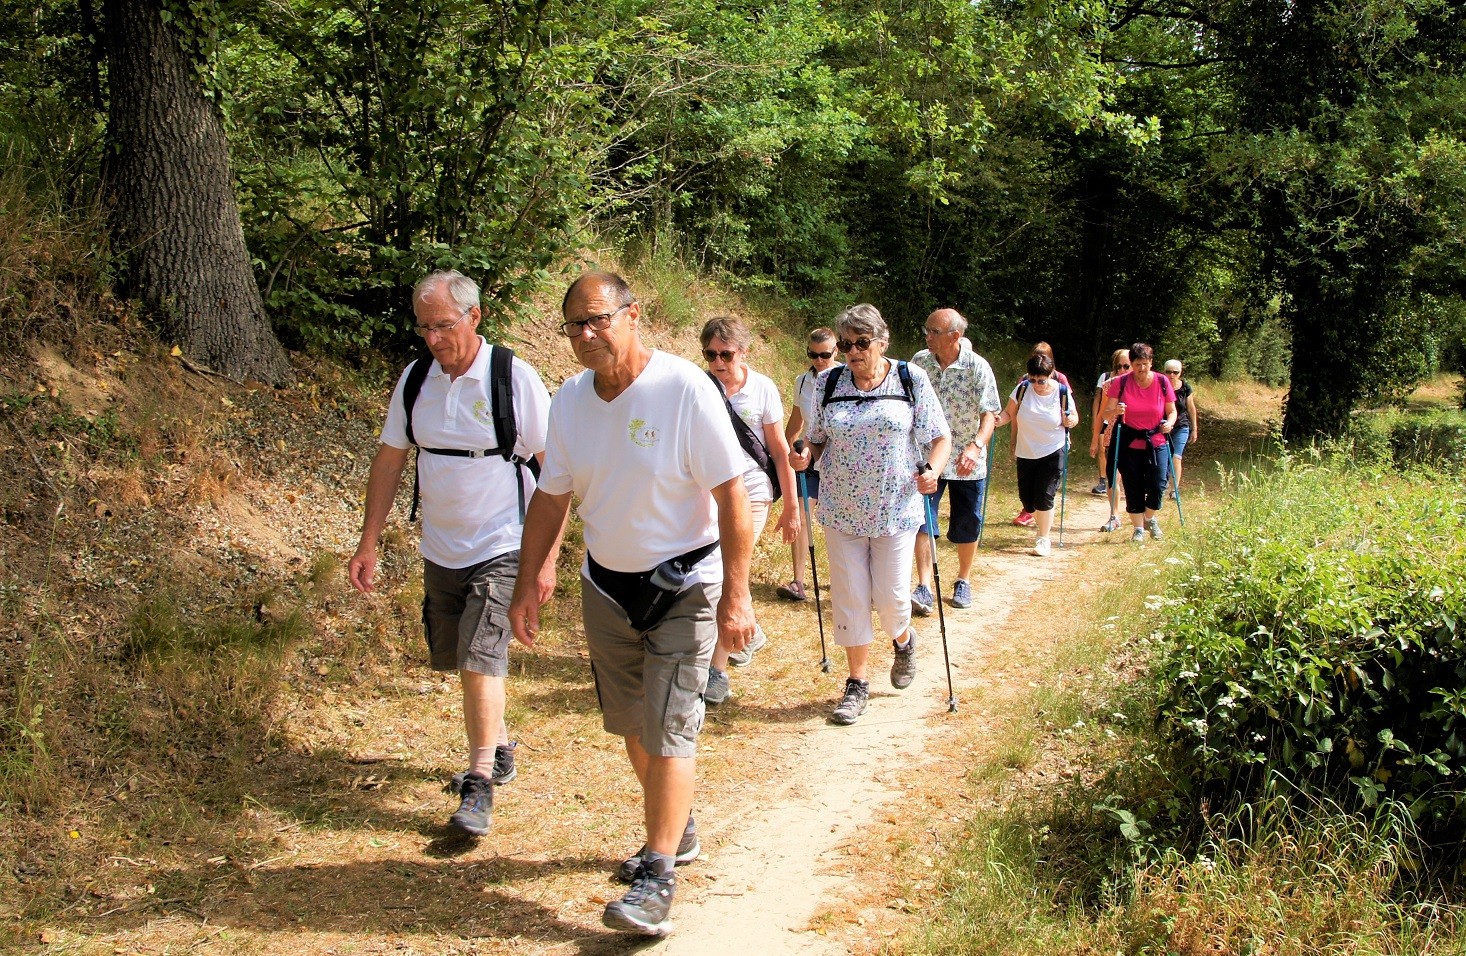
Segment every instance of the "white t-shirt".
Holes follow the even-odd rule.
[[[783,419],[782,403],[777,388],[769,377],[749,369],[744,386],[735,394],[728,396],[728,401],[739,416],[751,429],[756,439],[767,448],[764,427],[767,423],[779,426]],[[744,481],[751,502],[773,502],[773,489],[767,474],[746,452],[743,456],[745,462]]]
[[[1059,383],[1053,382],[1052,392],[1047,396],[1039,395],[1031,384],[1026,388],[1013,425],[1016,458],[1040,459],[1064,448],[1065,440]],[[1019,391],[1016,386],[1009,399],[1016,399]],[[1073,408],[1073,394],[1069,398],[1069,409]]]
[[[539,486],[552,495],[573,492],[578,498],[587,550],[606,569],[637,573],[718,539],[717,509],[709,490],[743,473],[745,459],[718,389],[703,370],[684,359],[654,350],[648,364],[629,387],[608,403],[595,393],[593,371],[587,370],[564,382],[551,403],[546,456]],[[722,579],[721,552],[716,547],[687,580],[687,584]]]
[[[808,369],[796,377],[794,387],[796,403],[800,409],[804,420],[804,432],[807,436],[810,425],[814,418],[814,407],[818,400],[817,383],[820,374],[812,369]],[[807,470],[818,472],[820,467],[816,464],[812,464]],[[837,362],[831,367],[839,367],[843,364]]]
[[[520,548],[522,529],[515,472],[522,473],[526,503],[536,487],[528,468],[518,469],[497,454],[477,459],[420,453],[417,463],[422,519],[421,553],[426,559],[446,568],[465,568]],[[490,355],[493,347],[480,337],[481,345],[470,369],[453,381],[434,360],[415,403],[413,420],[415,440],[420,447],[475,450],[496,448],[490,389]],[[525,458],[544,450],[550,396],[535,368],[515,357],[511,374],[517,432],[515,454]],[[407,374],[405,369],[394,390],[379,441],[394,448],[409,449],[402,396]]]

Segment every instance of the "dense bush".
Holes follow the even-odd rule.
[[[1423,833],[1440,835],[1466,824],[1466,787],[1460,779],[1466,760],[1466,505],[1441,476],[1367,473],[1344,464],[1285,462],[1277,472],[1241,488],[1226,523],[1212,529],[1195,557],[1194,572],[1160,601],[1166,650],[1157,663],[1159,726],[1175,748],[1178,776],[1193,797],[1216,806],[1235,800],[1250,802],[1289,785],[1364,810],[1394,799],[1406,805]]]

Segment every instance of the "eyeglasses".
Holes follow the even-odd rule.
[[[463,322],[466,317],[471,313],[471,309],[463,312],[459,319],[450,324],[442,325],[432,325],[428,326],[420,325],[414,325],[414,331],[420,336],[425,338],[430,334],[444,335],[450,332]]]
[[[561,324],[562,333],[567,337],[574,338],[580,336],[586,327],[597,332],[602,331],[609,327],[615,315],[628,308],[635,303],[627,303],[613,311],[592,316],[582,320],[567,320]]]
[[[738,353],[733,350],[717,350],[705,349],[703,353],[706,360],[710,363],[719,359],[726,363],[731,363]]]
[[[833,357],[834,351],[816,351],[807,349],[807,357],[812,360],[827,360]]]
[[[1118,366],[1119,370],[1128,370],[1132,367],[1128,364],[1123,364]]]
[[[933,337],[949,333],[955,331],[955,329],[938,329],[924,328],[924,335],[927,337]]]
[[[837,349],[842,353],[848,353],[854,350],[866,351],[870,349],[874,341],[878,341],[866,337],[862,337],[853,341],[842,340],[837,340],[836,345]]]

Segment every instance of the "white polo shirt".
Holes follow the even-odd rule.
[[[464,568],[518,549],[522,533],[516,472],[522,472],[526,503],[536,487],[528,468],[520,469],[497,455],[477,459],[421,453],[417,461],[422,517],[421,553],[426,559],[446,568]],[[454,381],[434,359],[414,406],[414,438],[421,447],[481,450],[496,448],[489,377],[491,345],[480,336],[480,348],[471,367]],[[527,458],[545,449],[550,396],[535,368],[515,357],[511,373],[517,431],[515,454]],[[402,396],[407,374],[404,370],[394,391],[379,441],[394,448],[409,449]]]

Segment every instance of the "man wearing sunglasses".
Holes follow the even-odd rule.
[[[508,615],[517,640],[532,646],[539,629],[539,609],[554,590],[556,555],[573,494],[578,498],[586,551],[581,578],[582,620],[605,730],[622,738],[643,792],[646,830],[644,845],[617,869],[631,890],[605,907],[602,923],[611,928],[654,937],[670,932],[669,912],[676,887],[675,864],[696,859],[699,849],[692,813],[698,733],[703,723],[709,663],[716,643],[732,653],[743,649],[755,633],[749,583],[752,529],[743,455],[719,389],[696,364],[643,345],[639,330],[640,307],[620,275],[592,271],[573,281],[562,304],[563,330],[585,371],[564,382],[551,403],[544,468],[526,516],[520,571]]]
[[[970,576],[980,531],[980,504],[987,476],[987,450],[1000,404],[995,377],[989,363],[972,349],[963,347],[967,322],[956,309],[944,308],[933,312],[925,322],[924,332],[927,348],[915,354],[911,362],[926,371],[934,387],[952,434],[953,453],[940,477],[933,504],[937,507],[944,491],[950,491],[949,539],[956,547],[959,565],[951,606],[961,609],[972,607]],[[912,612],[928,616],[941,596],[932,594],[932,558],[936,529],[924,523],[916,537],[915,558],[919,582],[911,594]]]
[[[795,378],[795,402],[785,429],[786,438],[790,447],[803,436],[816,396],[816,383],[820,374],[840,363],[836,361],[836,341],[834,331],[820,326],[809,333],[807,343],[808,370]],[[808,536],[811,529],[801,524],[799,536],[792,546],[793,577],[790,583],[777,588],[778,595],[786,600],[803,601],[809,599],[805,584],[806,560],[810,545]],[[805,471],[805,489],[809,499],[811,522],[819,499],[820,473],[816,464]]]

